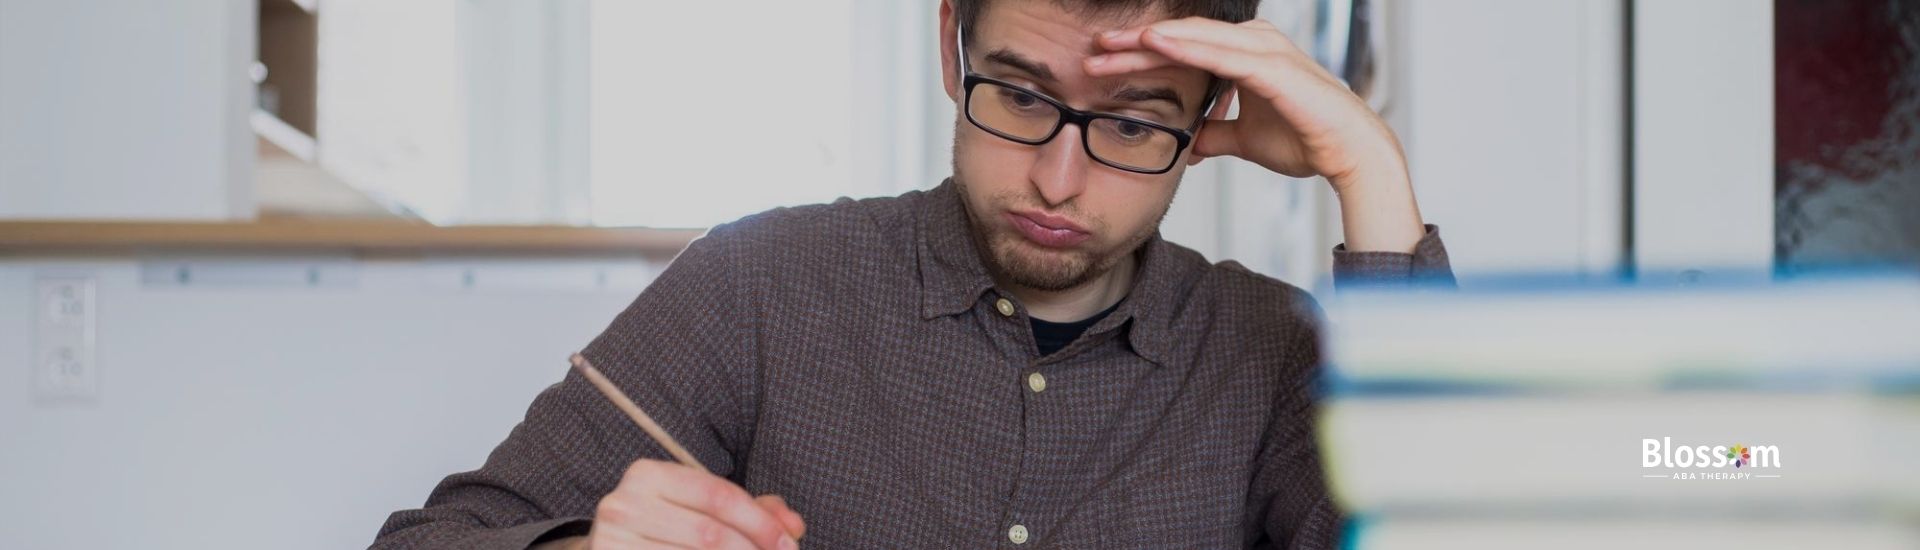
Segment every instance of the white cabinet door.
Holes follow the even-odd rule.
[[[1698,0],[1683,2],[1636,1],[1633,16],[1634,53],[1633,250],[1636,269],[1645,276],[1662,277],[1678,272],[1766,272],[1773,265],[1774,127],[1773,92],[1773,3],[1748,0]]]
[[[1395,65],[1400,68],[1388,117],[1403,137],[1424,218],[1442,227],[1456,269],[1465,283],[1482,274],[1525,272],[1612,274],[1619,268],[1623,246],[1623,9],[1620,1],[1467,0],[1447,2],[1397,1]]]

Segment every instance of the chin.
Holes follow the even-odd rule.
[[[1081,285],[1097,276],[1093,271],[1094,262],[1090,252],[1080,249],[1057,249],[1044,247],[1028,241],[1016,234],[1002,233],[990,244],[992,260],[988,267],[998,276],[1020,286],[1047,291],[1067,290]]]

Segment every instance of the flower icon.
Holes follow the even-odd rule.
[[[1752,463],[1749,450],[1746,446],[1738,444],[1730,448],[1726,456],[1733,461],[1733,465],[1737,468],[1742,467],[1746,464]]]

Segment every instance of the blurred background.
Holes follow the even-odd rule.
[[[701,229],[767,208],[931,188],[949,173],[953,107],[939,87],[935,1],[645,2],[634,0],[0,0],[0,518],[0,548],[232,547],[244,539],[289,549],[364,546],[390,511],[417,506],[442,475],[476,467],[540,389],[562,377],[565,356],[586,343]],[[1911,273],[1920,252],[1920,5],[1908,0],[1265,0],[1260,12],[1368,99],[1403,139],[1424,218],[1441,226],[1465,291],[1500,291],[1518,274],[1576,284],[1643,286],[1735,284],[1866,266]],[[1190,169],[1163,229],[1169,239],[1329,296],[1329,249],[1340,240],[1338,212],[1323,180],[1294,180],[1230,159]]]

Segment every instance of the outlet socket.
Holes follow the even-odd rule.
[[[36,326],[32,367],[34,372],[36,395],[43,400],[66,401],[70,400],[91,401],[98,398],[100,376],[97,362],[95,334],[97,307],[96,281],[91,275],[42,275],[36,278],[35,308]]]

